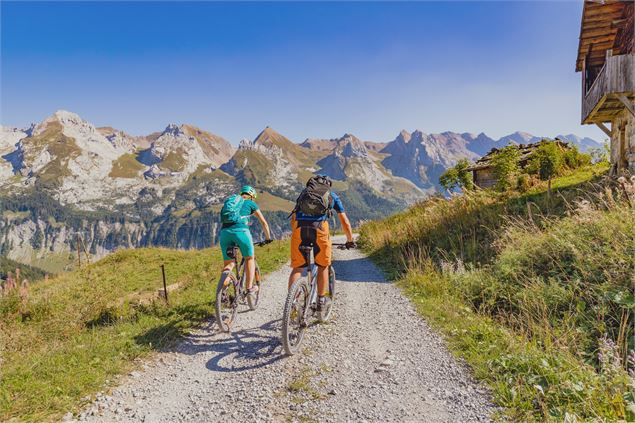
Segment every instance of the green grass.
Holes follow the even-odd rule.
[[[294,209],[296,203],[282,198],[265,191],[261,191],[258,196],[257,200],[258,206],[264,211],[281,211],[289,213]]]
[[[119,251],[88,267],[53,278],[47,284],[36,284],[25,302],[16,295],[0,299],[0,385],[0,421],[56,421],[67,411],[78,411],[83,404],[83,398],[114,384],[114,378],[134,367],[133,360],[169,346],[191,327],[210,318],[214,312],[211,303],[222,261],[218,248],[193,251],[179,251],[153,248]],[[258,250],[258,260],[263,272],[270,272],[286,262],[288,252],[284,242],[277,242]],[[171,294],[169,307],[160,300],[149,303],[138,300],[151,297],[162,286],[160,264],[165,265],[168,284],[180,283],[183,288]]]
[[[6,279],[8,272],[11,272],[14,277],[16,268],[20,268],[20,272],[21,280],[26,279],[30,282],[34,282],[44,278],[44,277],[47,272],[41,269],[34,266],[26,265],[10,259],[5,256],[0,256],[0,279]]]
[[[490,386],[496,403],[503,407],[503,415],[514,421],[563,421],[566,417],[604,421],[631,420],[635,418],[632,392],[635,382],[627,373],[627,355],[634,355],[632,277],[635,266],[635,222],[631,203],[625,199],[624,191],[613,181],[602,176],[607,167],[601,165],[583,168],[553,180],[553,195],[547,196],[545,183],[523,193],[477,192],[447,200],[439,198],[429,200],[384,221],[368,223],[361,228],[362,243],[371,255],[404,290],[428,321],[445,335],[452,350],[467,360],[476,375]]]
[[[187,163],[187,160],[184,158],[185,152],[183,149],[179,148],[175,151],[170,151],[163,159],[158,165],[160,169],[173,172],[180,172],[184,170]]]
[[[144,169],[144,165],[136,160],[136,155],[128,153],[123,155],[113,162],[111,172],[109,173],[109,177],[118,178],[136,178],[139,174],[140,171]]]
[[[70,251],[65,252],[62,251],[58,252],[49,252],[38,258],[36,252],[32,252],[30,257],[24,259],[23,261],[27,262],[31,265],[50,273],[60,273],[71,270],[77,265],[77,257],[75,253]],[[81,260],[85,260],[84,255]]]

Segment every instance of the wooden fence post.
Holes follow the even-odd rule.
[[[162,263],[161,267],[163,283],[164,291],[164,297],[167,304],[168,302],[168,294],[166,280],[165,272],[165,268],[163,264]]]

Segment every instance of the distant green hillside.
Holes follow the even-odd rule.
[[[635,187],[630,184],[623,185],[605,176],[607,165],[601,164],[576,170],[553,180],[553,194],[548,196],[545,182],[524,193],[483,191],[471,192],[451,199],[433,198],[385,220],[365,224],[361,230],[361,239],[365,249],[403,288],[426,319],[446,335],[451,348],[471,365],[477,377],[487,382],[505,416],[514,421],[635,421],[635,401],[632,375],[635,352],[633,325],[633,270],[635,266],[635,217],[633,213]]]
[[[5,256],[0,256],[0,279],[6,279],[8,273],[11,272],[14,276],[16,268],[20,268],[20,274],[22,279],[27,279],[32,282],[42,279],[46,273],[45,271],[36,267],[23,264],[10,259]]]
[[[181,251],[153,248],[119,251],[88,267],[52,278],[47,284],[33,284],[28,298],[24,301],[17,294],[0,298],[0,421],[58,421],[65,412],[78,409],[87,402],[83,398],[105,388],[116,375],[127,372],[134,366],[133,360],[165,347],[182,335],[192,326],[210,319],[213,313],[211,305],[222,263],[221,253],[218,248],[190,251]],[[289,248],[285,242],[277,242],[257,250],[262,272],[270,272],[286,262]],[[162,286],[160,264],[165,265],[168,284],[180,284],[180,289],[169,294],[169,307],[155,293]]]

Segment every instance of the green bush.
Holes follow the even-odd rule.
[[[439,178],[439,182],[444,189],[450,191],[456,188],[467,189],[472,189],[473,185],[472,177],[472,173],[466,169],[470,166],[468,159],[460,159],[456,165],[447,169]]]
[[[541,180],[549,180],[556,176],[561,174],[564,169],[564,153],[561,147],[553,142],[543,142],[536,149],[530,159],[526,169],[530,173],[534,173],[538,175]]]
[[[496,152],[492,159],[493,171],[497,181],[496,185],[496,189],[500,191],[505,191],[511,188],[514,188],[514,179],[520,170],[519,165],[520,153],[517,147],[513,145],[509,145]]]

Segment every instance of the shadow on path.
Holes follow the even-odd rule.
[[[389,283],[386,279],[381,271],[366,257],[361,257],[347,260],[339,259],[333,261],[333,266],[335,270],[337,282],[353,282],[376,283]]]
[[[265,367],[284,357],[280,341],[281,320],[277,319],[266,323],[259,327],[239,330],[228,334],[221,334],[210,327],[205,333],[194,333],[186,336],[184,341],[178,347],[176,351],[183,354],[192,355],[207,352],[216,353],[206,364],[206,368],[211,371],[220,372],[240,372]],[[210,323],[215,327],[215,323]]]

